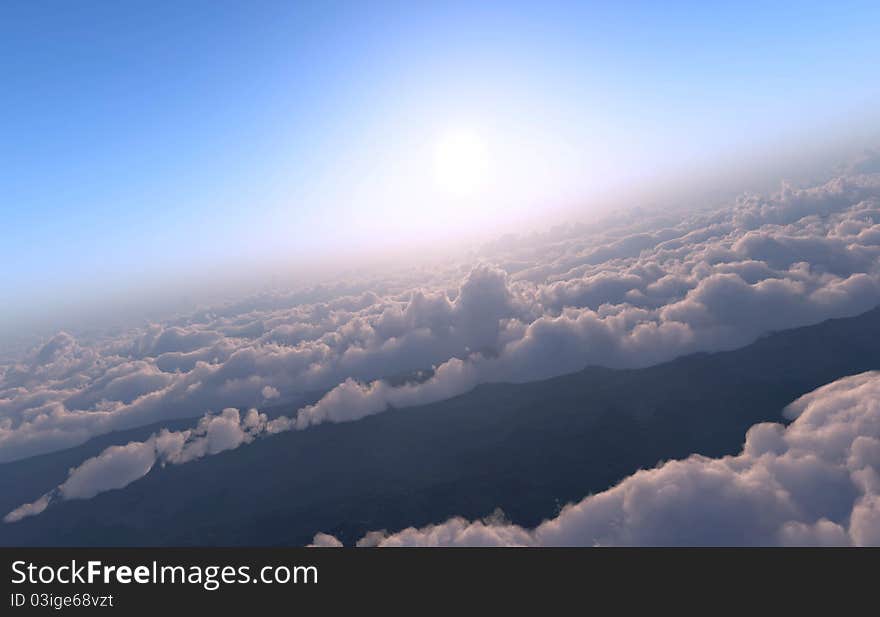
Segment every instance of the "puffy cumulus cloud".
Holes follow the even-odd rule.
[[[880,372],[869,372],[836,381],[800,398],[784,411],[794,420],[791,424],[763,423],[755,425],[747,432],[742,453],[717,459],[698,456],[667,462],[653,469],[639,471],[612,488],[565,507],[558,516],[531,530],[511,524],[497,514],[484,520],[470,521],[459,517],[418,529],[412,527],[393,534],[372,531],[359,541],[358,546],[512,546],[677,545],[880,545]],[[319,533],[324,545],[335,539]]]
[[[276,388],[267,385],[263,387],[261,391],[262,397],[267,400],[276,399],[280,397],[280,392]]]
[[[479,373],[475,362],[453,359],[438,367],[431,377],[419,383],[408,383],[396,387],[383,380],[378,380],[365,384],[349,379],[325,394],[317,403],[305,406],[291,417],[281,416],[268,422],[267,427],[268,432],[275,433],[291,430],[301,430],[313,425],[329,422],[335,423],[352,421],[384,411],[391,407],[403,408],[426,404],[446,399],[469,390],[479,382]]]
[[[156,451],[153,442],[132,442],[123,446],[112,446],[103,451],[100,455],[89,459],[73,470],[66,481],[58,487],[58,494],[65,499],[88,499],[103,491],[121,488],[146,474],[152,467],[156,459]]]
[[[6,515],[3,520],[8,523],[42,513],[54,499],[87,499],[105,491],[122,488],[146,475],[157,464],[181,464],[232,449],[251,442],[258,437],[293,430],[303,430],[312,425],[327,422],[348,422],[386,410],[390,406],[407,407],[439,401],[469,389],[477,383],[470,363],[459,360],[448,362],[438,368],[434,375],[420,383],[394,387],[381,380],[363,384],[349,379],[327,393],[317,402],[302,408],[292,416],[280,416],[271,420],[253,408],[242,418],[236,408],[228,408],[218,415],[206,414],[194,429],[179,431],[162,430],[143,441],[109,447],[70,471],[66,481],[31,503],[24,504]]]
[[[408,407],[441,400],[469,389],[477,383],[472,363],[456,360],[442,364],[432,376],[418,384],[410,383],[396,388],[381,380],[365,384],[349,379],[331,390],[315,403],[302,408],[292,416],[280,416],[271,420],[253,408],[242,418],[236,408],[226,408],[218,415],[206,414],[194,429],[179,431],[162,430],[143,441],[109,447],[70,471],[66,481],[31,503],[24,504],[6,515],[3,520],[8,523],[42,513],[54,499],[87,499],[105,491],[122,488],[146,475],[157,464],[181,464],[232,449],[251,442],[258,437],[293,430],[303,430],[312,425],[327,422],[348,422],[386,410],[389,406]]]
[[[69,471],[68,478],[61,484],[31,503],[24,504],[7,514],[3,520],[7,523],[14,523],[26,517],[41,514],[54,500],[88,499],[102,492],[122,488],[144,476],[157,464],[180,464],[236,448],[244,443],[248,443],[265,430],[267,419],[265,415],[251,409],[242,417],[237,409],[229,408],[216,415],[205,415],[194,429],[175,431],[164,429],[142,442],[131,442],[125,445],[111,446]]]
[[[136,357],[157,356],[169,353],[186,353],[205,348],[218,342],[222,337],[220,333],[209,330],[195,330],[173,326],[165,328],[154,325],[132,343],[131,350]]]
[[[212,313],[195,315],[187,325],[150,326],[145,333],[135,332],[112,340],[86,344],[62,332],[19,363],[4,368],[0,390],[0,462],[78,444],[97,434],[229,406],[248,407],[273,400],[295,399],[305,393],[330,389],[350,378],[367,381],[390,375],[404,375],[473,353],[475,349],[494,354],[500,347],[505,322],[524,317],[527,308],[510,288],[506,273],[488,265],[472,268],[451,292],[422,288],[396,290],[381,298],[372,292],[310,305],[219,317]]]
[[[33,502],[23,504],[7,514],[3,519],[5,523],[14,523],[24,518],[42,513],[48,506],[56,492],[54,491],[42,496]]]
[[[454,263],[409,269],[292,292],[263,294],[166,322],[94,340],[78,339],[63,332],[0,372],[0,461],[9,461],[78,444],[101,433],[232,407],[247,408],[272,402],[280,405],[328,391],[323,401],[271,426],[276,430],[322,422],[351,420],[392,407],[412,405],[460,393],[477,383],[496,380],[525,381],[571,372],[590,364],[618,367],[644,366],[695,351],[727,349],[747,344],[765,332],[858,314],[880,303],[880,174],[853,173],[872,169],[867,164],[822,185],[801,189],[785,186],[776,196],[744,196],[726,208],[686,215],[657,215],[640,209],[588,225],[574,225],[519,237],[507,236]],[[430,379],[415,376],[431,368]]]
[[[311,547],[338,548],[343,546],[342,542],[333,536],[323,533],[319,533],[314,536],[312,543],[307,546]]]

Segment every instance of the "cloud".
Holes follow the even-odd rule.
[[[73,471],[65,482],[58,487],[58,494],[65,499],[88,499],[103,491],[121,488],[146,474],[152,467],[156,460],[155,443],[132,442],[124,446],[112,446],[103,451],[101,455],[87,460]]]
[[[437,400],[489,381],[526,381],[564,374],[591,364],[622,368],[644,366],[692,352],[730,349],[747,344],[766,332],[857,314],[880,304],[880,174],[850,174],[804,190],[786,186],[775,196],[745,196],[724,209],[685,215],[628,212],[591,225],[571,225],[520,237],[504,237],[457,261],[327,284],[306,290],[262,294],[165,322],[90,340],[62,332],[17,362],[0,367],[0,463],[72,446],[102,433],[229,408],[245,409],[271,402],[281,405],[326,392],[325,399],[287,419],[288,426],[355,419],[387,409]]]
[[[276,388],[267,385],[262,388],[261,392],[262,396],[265,400],[269,400],[276,399],[280,397],[280,392]]]
[[[53,502],[58,500],[87,499],[106,491],[122,488],[146,475],[157,464],[181,464],[238,447],[244,443],[248,443],[265,430],[267,420],[265,415],[252,409],[242,418],[237,409],[229,408],[216,415],[205,415],[194,429],[179,431],[170,431],[164,429],[142,442],[134,441],[122,446],[111,446],[69,471],[68,477],[63,483],[31,503],[24,504],[7,514],[3,520],[7,523],[17,522],[23,518],[40,514]]]
[[[146,475],[157,464],[181,464],[236,448],[259,437],[292,430],[303,430],[312,425],[328,422],[348,422],[386,410],[391,405],[406,407],[442,400],[458,392],[470,389],[477,382],[468,370],[471,365],[462,361],[444,363],[433,376],[422,383],[393,387],[381,380],[364,385],[353,380],[347,380],[329,392],[314,404],[305,406],[292,416],[279,416],[269,421],[265,414],[251,408],[242,419],[237,408],[226,408],[220,415],[205,414],[194,429],[181,431],[162,430],[142,442],[130,442],[123,446],[111,446],[70,471],[66,481],[31,503],[24,504],[6,515],[3,520],[8,523],[41,513],[56,499],[87,499],[107,491],[122,488]]]
[[[6,523],[14,523],[24,518],[42,513],[48,506],[54,495],[54,492],[45,494],[33,502],[24,504],[9,512],[2,520]]]
[[[371,532],[359,541],[358,546],[596,546],[635,545],[880,545],[880,372],[869,372],[835,381],[798,399],[785,410],[785,415],[795,420],[789,425],[762,423],[750,427],[741,454],[715,459],[698,456],[664,463],[653,469],[641,470],[610,489],[567,506],[555,517],[530,530],[510,523],[497,513],[485,520],[471,521],[458,517],[439,524],[405,529],[396,533]],[[319,534],[323,543],[333,542],[324,534]]]
[[[341,542],[333,536],[323,533],[319,533],[314,536],[313,542],[308,547],[312,547],[339,548],[343,546]]]

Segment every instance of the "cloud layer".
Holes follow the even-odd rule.
[[[750,427],[741,454],[717,459],[698,456],[667,462],[653,469],[639,471],[612,488],[565,507],[557,517],[529,530],[509,523],[498,513],[481,522],[455,518],[419,529],[409,528],[397,533],[371,532],[358,542],[359,546],[542,546],[761,545],[880,545],[880,372],[871,372],[838,380],[800,398],[785,410],[785,415],[795,420],[789,425],[762,423]],[[339,541],[326,534],[316,534],[313,546],[336,546]]]
[[[157,464],[181,464],[238,447],[244,443],[248,443],[265,430],[267,420],[266,416],[252,409],[242,417],[237,409],[229,408],[216,415],[205,415],[195,428],[182,431],[171,431],[164,429],[143,442],[133,441],[125,445],[111,446],[69,471],[66,481],[33,502],[25,504],[8,513],[3,520],[7,523],[14,523],[26,517],[41,514],[54,500],[89,499],[102,492],[122,488],[147,474]]]
[[[395,406],[406,406],[449,397],[488,380],[527,381],[572,372],[590,364],[618,367],[645,366],[694,351],[728,349],[747,344],[765,332],[858,314],[880,303],[880,174],[850,174],[808,189],[785,188],[772,197],[745,196],[724,210],[683,216],[633,212],[592,225],[577,225],[529,236],[504,238],[453,264],[333,284],[294,293],[265,294],[171,321],[91,341],[60,333],[18,362],[0,367],[0,463],[75,445],[97,434],[229,408],[245,409],[296,400],[307,393],[329,391],[322,400],[293,417],[273,420],[267,427],[272,432],[328,421],[348,421]]]

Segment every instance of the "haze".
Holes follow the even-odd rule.
[[[706,194],[778,185],[780,175],[800,179],[827,162],[877,143],[878,81],[869,77],[880,59],[876,31],[880,10],[876,3],[738,3],[734,9],[687,1],[672,7],[649,2],[618,7],[594,3],[507,3],[490,11],[459,2],[430,7],[408,3],[323,3],[307,8],[289,3],[209,4],[58,4],[49,12],[27,2],[10,2],[1,9],[0,64],[3,78],[0,195],[4,228],[0,335],[6,342],[25,333],[149,318],[270,287],[296,288],[357,266],[441,256],[509,231],[540,229],[626,205],[697,206]]]

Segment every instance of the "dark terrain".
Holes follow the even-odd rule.
[[[43,514],[14,524],[0,524],[0,545],[221,545],[306,544],[317,531],[332,533],[349,544],[367,531],[439,522],[453,515],[481,518],[500,506],[513,522],[530,526],[556,514],[561,505],[607,488],[638,469],[697,452],[712,457],[739,452],[748,427],[760,421],[782,421],[782,408],[805,392],[844,376],[880,367],[880,308],[863,315],[773,334],[739,350],[689,356],[645,369],[615,370],[591,367],[577,373],[528,384],[490,384],[441,403],[383,413],[353,423],[320,425],[305,431],[281,434],[194,463],[158,469],[124,489],[108,492],[89,500],[56,503]],[[111,444],[146,437],[156,426],[101,437],[77,448],[0,466],[0,504],[4,512],[32,500],[64,479],[67,469]],[[192,425],[190,420],[168,424]]]

